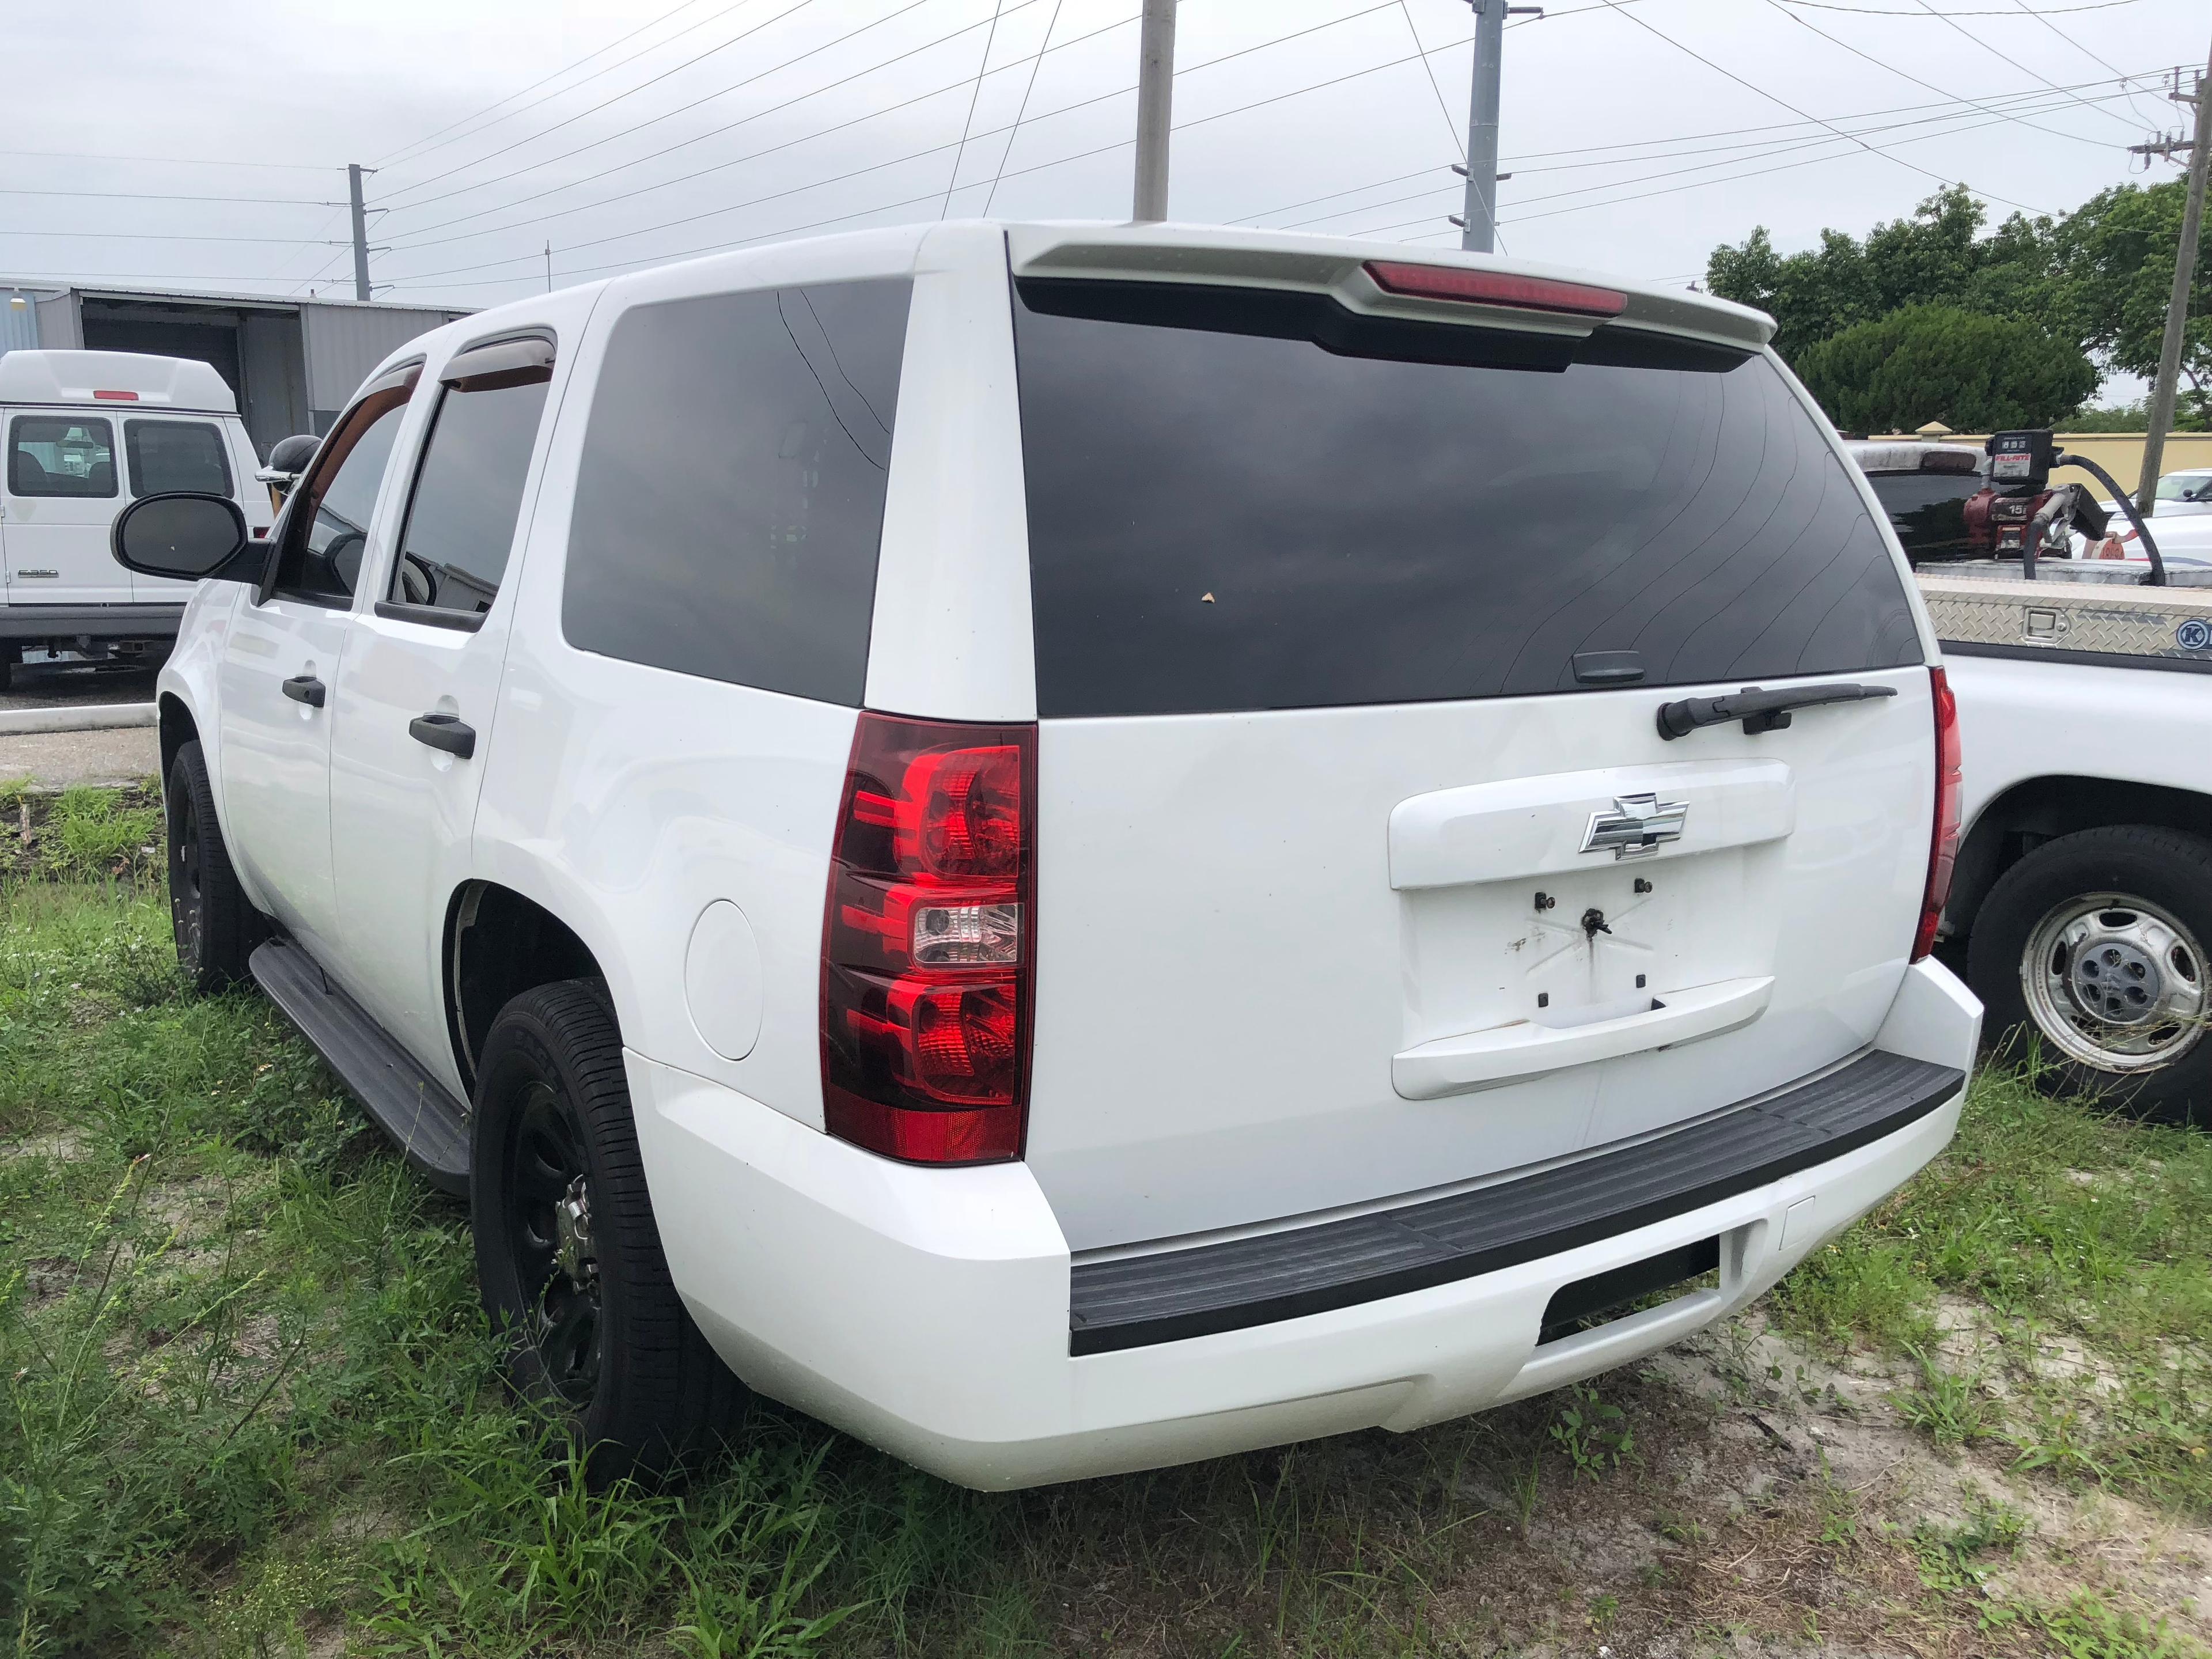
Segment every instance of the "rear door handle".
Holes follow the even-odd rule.
[[[477,738],[473,728],[452,714],[431,713],[416,717],[410,722],[409,733],[419,742],[465,760],[472,757]]]
[[[324,707],[326,701],[326,687],[311,673],[286,679],[282,685],[283,693],[291,700],[318,708]]]

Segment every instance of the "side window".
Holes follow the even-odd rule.
[[[280,592],[323,604],[343,606],[354,595],[366,544],[369,519],[389,462],[416,371],[407,368],[374,384],[340,420],[319,447],[307,475],[288,502],[276,586]]]
[[[131,419],[125,422],[125,436],[131,494],[134,498],[172,492],[209,493],[228,496],[234,490],[222,433],[210,423]]]
[[[20,497],[114,497],[118,493],[112,449],[112,428],[109,421],[99,418],[18,416],[10,423],[6,472],[9,493]]]
[[[563,634],[578,648],[686,673],[856,707],[864,688],[878,550],[912,282],[902,277],[726,295],[635,307],[618,320],[609,339],[580,459],[563,595]]]
[[[386,599],[392,604],[477,617],[488,611],[497,592],[514,542],[529,466],[547,397],[553,358],[551,343],[535,337],[478,347],[455,356],[442,374],[440,398],[428,433]]]

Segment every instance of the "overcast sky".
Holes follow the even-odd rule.
[[[546,243],[558,284],[757,239],[954,215],[1126,218],[1130,198],[1138,0],[324,0],[311,8],[244,0],[112,0],[99,8],[8,5],[0,276],[349,295],[343,164],[368,163],[378,297],[487,306],[544,286]],[[1992,204],[2060,212],[2131,175],[2126,146],[2179,120],[2159,76],[2204,61],[2212,18],[2203,0],[1565,0],[1506,33],[1500,235],[1513,255],[1680,283],[1701,272],[1709,249],[1765,224],[1785,252],[1905,212],[1943,180],[1963,180]],[[1171,212],[1178,219],[1290,224],[1449,246],[1468,103],[1473,19],[1463,0],[1182,0]]]

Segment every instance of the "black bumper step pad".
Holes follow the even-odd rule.
[[[1168,1342],[1322,1312],[1477,1276],[1630,1231],[1765,1185],[1896,1132],[1940,1107],[1964,1086],[1961,1070],[1874,1051],[1847,1066],[1758,1102],[1674,1132],[1522,1177],[1445,1197],[1295,1229],[1152,1254],[1077,1263],[1073,1274],[1070,1352],[1080,1356]]]

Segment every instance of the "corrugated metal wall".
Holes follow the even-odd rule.
[[[386,356],[417,336],[443,325],[450,314],[444,310],[391,307],[332,306],[307,301],[301,307],[307,394],[317,432],[324,431],[375,366]]]
[[[82,349],[82,338],[78,297],[75,290],[67,290],[37,301],[39,346],[50,349]]]
[[[12,349],[33,349],[39,344],[38,316],[33,293],[13,288],[0,294],[0,354]]]

